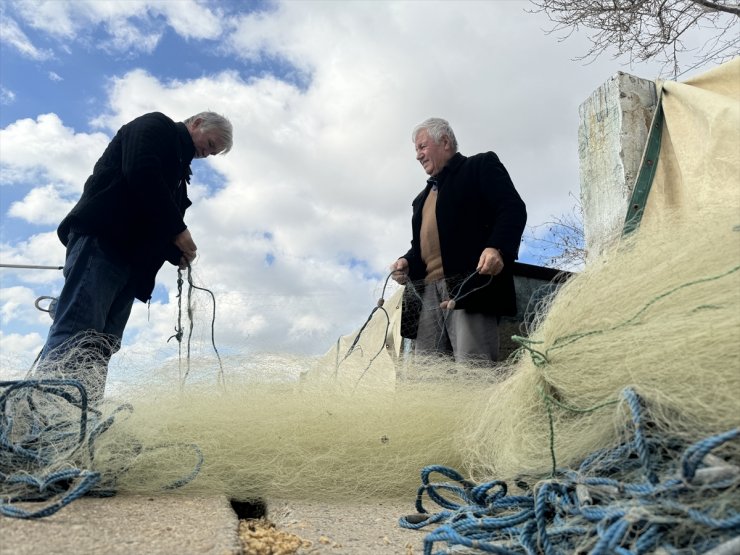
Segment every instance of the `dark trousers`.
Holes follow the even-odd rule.
[[[54,319],[40,357],[37,369],[39,374],[51,373],[68,378],[80,380],[88,390],[88,396],[94,400],[102,398],[110,357],[120,349],[122,336],[131,311],[135,296],[130,265],[115,254],[104,250],[95,236],[71,233],[69,239],[64,269],[65,282],[57,302]]]

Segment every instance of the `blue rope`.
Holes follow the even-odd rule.
[[[88,408],[87,394],[83,386],[77,380],[62,380],[41,379],[37,380],[13,381],[0,381],[0,454],[5,453],[1,460],[12,457],[14,461],[25,461],[37,465],[47,465],[62,452],[74,451],[82,444],[87,430]],[[15,441],[10,438],[15,424],[15,417],[8,407],[13,395],[18,398],[22,390],[37,390],[52,399],[57,398],[78,408],[80,412],[80,421],[76,428],[72,422],[45,422],[45,418],[37,414],[32,414],[33,418],[30,422],[30,428],[23,437]],[[52,431],[56,434],[56,441],[54,445],[39,440],[39,435]],[[24,397],[31,411],[35,408],[32,397],[28,395]],[[65,427],[75,430],[77,433],[63,432]],[[79,397],[75,397],[73,392],[68,388],[76,388]]]
[[[117,414],[134,411],[130,404],[121,404],[104,420],[100,411],[89,407],[85,388],[77,380],[59,379],[0,381],[0,515],[14,518],[35,519],[49,516],[79,498],[87,495],[114,496],[117,476],[108,477],[108,483],[103,483],[102,473],[77,467],[92,465],[95,457],[95,442],[114,424]],[[177,489],[192,481],[201,470],[204,459],[198,445],[188,445],[196,454],[196,462],[192,471],[186,476],[164,486],[165,490]],[[15,504],[42,500],[50,503],[38,510],[27,510]],[[143,451],[142,447],[134,441],[131,446],[132,459]],[[117,474],[128,471],[128,465],[124,460]],[[40,397],[47,403],[41,408],[34,399]],[[164,449],[173,445],[160,445],[149,449]],[[79,411],[79,420],[69,416]],[[50,470],[63,465],[61,470]]]
[[[703,459],[709,452],[725,442],[735,439],[740,435],[740,428],[738,428],[716,436],[708,438],[696,443],[687,449],[682,457],[681,466],[684,480],[690,481],[694,478],[697,468]]]
[[[25,519],[35,519],[49,516],[76,500],[88,494],[100,481],[100,473],[75,468],[53,473],[40,478],[30,476],[16,475],[8,476],[0,472],[0,486],[23,484],[37,489],[38,493],[42,494],[47,490],[54,496],[57,491],[55,485],[59,484],[66,492],[63,496],[52,503],[36,511],[25,510],[12,504],[16,502],[34,500],[31,495],[21,498],[10,498],[0,497],[0,515],[10,517]],[[81,480],[75,484],[73,481],[77,479]],[[41,500],[49,498],[43,496]]]
[[[419,514],[402,517],[398,522],[402,528],[419,529],[432,525],[438,526],[424,538],[424,555],[441,554],[456,546],[488,553],[563,555],[574,553],[636,555],[651,553],[657,549],[681,555],[709,550],[740,535],[740,514],[737,502],[718,502],[700,509],[696,508],[696,496],[729,495],[740,486],[740,471],[698,484],[691,483],[698,470],[709,465],[704,459],[710,452],[740,437],[740,428],[708,437],[689,445],[670,438],[662,441],[663,451],[658,450],[659,440],[648,436],[642,400],[629,388],[622,393],[631,413],[632,438],[610,450],[601,450],[587,457],[577,470],[559,470],[556,477],[538,482],[528,495],[507,496],[507,483],[498,480],[477,484],[465,479],[458,471],[442,466],[427,466],[421,472],[422,485],[418,489],[415,507]],[[424,505],[425,496],[443,509],[431,514]],[[438,483],[431,481],[431,474],[440,474],[450,481]],[[447,544],[447,550],[434,552],[435,545]],[[589,495],[579,496],[579,488],[584,489]],[[638,476],[630,481],[619,477]]]

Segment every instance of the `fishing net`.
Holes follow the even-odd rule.
[[[109,339],[92,333],[77,339],[63,354],[45,362],[26,380],[0,382],[0,473],[4,515],[26,518],[45,516],[83,495],[169,492],[223,494],[233,499],[277,498],[326,500],[402,497],[414,490],[418,469],[434,460],[457,466],[463,462],[455,444],[466,421],[485,403],[485,390],[478,385],[496,380],[490,368],[458,365],[446,359],[416,365],[399,337],[403,288],[395,287],[386,301],[386,288],[365,322],[356,332],[341,338],[321,357],[276,354],[219,354],[208,332],[210,318],[202,318],[193,332],[186,315],[174,329],[180,355],[142,369],[133,367],[136,357],[131,352],[119,352],[117,365],[129,363],[130,382],[109,387],[105,396],[95,389],[111,347]],[[183,307],[183,314],[209,314],[212,304],[194,299]],[[48,506],[27,503],[44,500]]]
[[[511,476],[523,473],[544,474],[552,463],[548,455],[551,419],[555,430],[553,448],[560,464],[571,465],[585,458],[587,454],[615,440],[624,426],[624,417],[615,416],[614,408],[595,408],[618,398],[623,388],[632,386],[650,403],[653,426],[671,428],[674,434],[701,435],[740,425],[737,396],[740,385],[740,266],[740,234],[736,210],[711,210],[713,226],[705,226],[707,214],[698,213],[692,218],[683,217],[667,227],[645,228],[563,286],[522,342],[523,348],[512,377],[492,390],[488,406],[466,436],[466,456],[473,468],[488,474]]]

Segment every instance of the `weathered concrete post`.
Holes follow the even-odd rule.
[[[619,72],[595,91],[579,108],[579,149],[581,200],[583,209],[584,233],[587,252],[586,263],[590,262],[621,234],[629,202],[650,127],[652,116],[657,104],[655,82]]]

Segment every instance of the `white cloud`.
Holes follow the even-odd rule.
[[[124,3],[117,0],[80,0],[73,2],[60,2],[56,0],[36,1],[19,1],[14,7],[20,16],[29,26],[62,40],[90,42],[92,33],[102,26],[105,32],[104,38],[96,42],[95,47],[118,53],[151,52],[155,49],[164,32],[162,21],[185,39],[217,39],[221,33],[224,17],[220,10],[210,8],[193,0],[182,0],[171,2],[128,0]]]
[[[48,314],[37,309],[34,304],[38,296],[36,292],[30,288],[24,286],[0,287],[0,380],[22,378],[30,368],[31,364],[43,345],[46,331],[51,322]],[[43,331],[43,335],[36,331],[7,333],[7,329],[26,329],[33,326]],[[48,308],[48,300],[43,300],[38,303],[41,308]]]
[[[573,202],[568,193],[578,191],[577,106],[620,66],[605,60],[586,67],[572,62],[585,43],[577,37],[562,45],[543,33],[543,17],[524,13],[522,2],[283,2],[272,11],[238,17],[219,48],[240,59],[277,61],[275,73],[246,78],[236,69],[189,80],[171,80],[140,68],[113,76],[108,83],[108,109],[92,122],[107,133],[77,133],[52,114],[17,121],[1,131],[3,179],[16,184],[34,174],[53,184],[60,199],[74,199],[110,137],[125,122],[156,109],[179,121],[206,108],[228,115],[234,124],[234,148],[228,155],[194,163],[193,206],[185,217],[200,251],[192,274],[197,285],[209,288],[216,294],[216,341],[219,348],[240,352],[264,350],[326,352],[338,337],[359,327],[376,304],[388,264],[409,248],[411,201],[427,178],[415,159],[410,137],[412,126],[432,115],[446,117],[455,129],[464,155],[492,149],[499,154],[527,205],[531,225],[568,211]],[[88,22],[123,22],[122,45],[129,24],[147,37],[153,29],[135,19],[162,10],[176,32],[194,39],[218,37],[226,27],[207,18],[216,11],[188,1],[176,16],[175,3],[121,2],[41,3],[28,21],[40,29],[53,11],[62,11],[57,36],[71,37],[82,30],[83,9]],[[172,353],[175,346],[167,343],[177,319],[175,268],[166,264],[157,279],[167,290],[167,302],[135,305],[125,338],[129,352]],[[64,251],[52,232],[23,243],[0,245],[3,260],[22,260],[37,264],[63,262]],[[196,336],[204,349],[210,345],[211,301],[200,291],[195,314]],[[29,192],[14,210],[27,218],[43,210],[42,189]],[[217,191],[204,186],[202,169],[213,169],[223,181]],[[59,285],[60,279],[46,276],[47,287]]]
[[[150,9],[154,12],[161,11],[174,31],[185,38],[192,39],[217,39],[222,33],[222,26],[229,18],[215,6],[210,6],[205,3],[199,3],[193,0],[187,0],[176,3],[170,2],[151,2]]]
[[[79,192],[92,169],[94,163],[102,153],[110,138],[101,133],[75,133],[73,129],[64,126],[57,114],[43,114],[34,119],[21,119],[0,130],[0,148],[2,152],[0,163],[4,185],[30,181],[45,178],[64,186],[65,192]]]
[[[40,49],[35,46],[14,20],[4,14],[0,14],[0,43],[6,44],[18,51],[19,53],[28,58],[39,61],[51,59],[53,56],[53,52],[47,49]]]
[[[60,242],[55,231],[33,235],[24,240],[13,243],[0,243],[0,259],[3,264],[45,266],[60,267],[64,265],[65,257],[65,248]],[[3,284],[9,283],[11,278],[30,283],[45,284],[45,287],[53,287],[42,294],[56,294],[61,288],[62,272],[58,270],[41,270],[35,271],[20,269],[16,270],[3,267],[2,272]]]
[[[50,71],[48,74],[50,80],[55,82],[59,82],[64,80],[63,79],[60,75],[53,71]]]
[[[3,86],[0,86],[0,105],[10,105],[15,101],[16,97],[15,93],[11,90]]]
[[[124,18],[112,18],[106,25],[109,38],[100,42],[98,46],[111,53],[125,52],[130,56],[138,52],[142,52],[148,54],[152,53],[161,39],[163,33],[158,30],[148,30],[139,28],[135,23],[130,22]]]
[[[61,220],[71,209],[75,202],[64,200],[60,194],[57,186],[50,184],[45,186],[34,188],[26,195],[22,201],[13,202],[8,211],[8,215],[20,218],[30,223],[54,225],[58,224]]]
[[[323,339],[324,334],[332,328],[326,320],[326,316],[316,311],[316,313],[308,314],[302,314],[292,322],[288,332],[288,337],[302,336],[306,336],[310,337],[315,336]]]
[[[22,379],[28,372],[37,354],[43,345],[44,339],[40,334],[34,332],[26,334],[11,333],[9,334],[0,330],[0,381],[9,380]]]
[[[22,19],[34,28],[44,31],[52,36],[68,38],[72,38],[75,33],[75,24],[70,13],[74,3],[62,2],[51,0],[41,1],[21,0],[13,5]]]
[[[33,290],[27,287],[21,286],[15,286],[2,289],[0,297],[0,321],[3,327],[14,321],[29,322],[36,322],[42,319],[38,316],[43,313],[35,308],[34,304],[37,296]],[[45,308],[47,305],[39,305]]]

